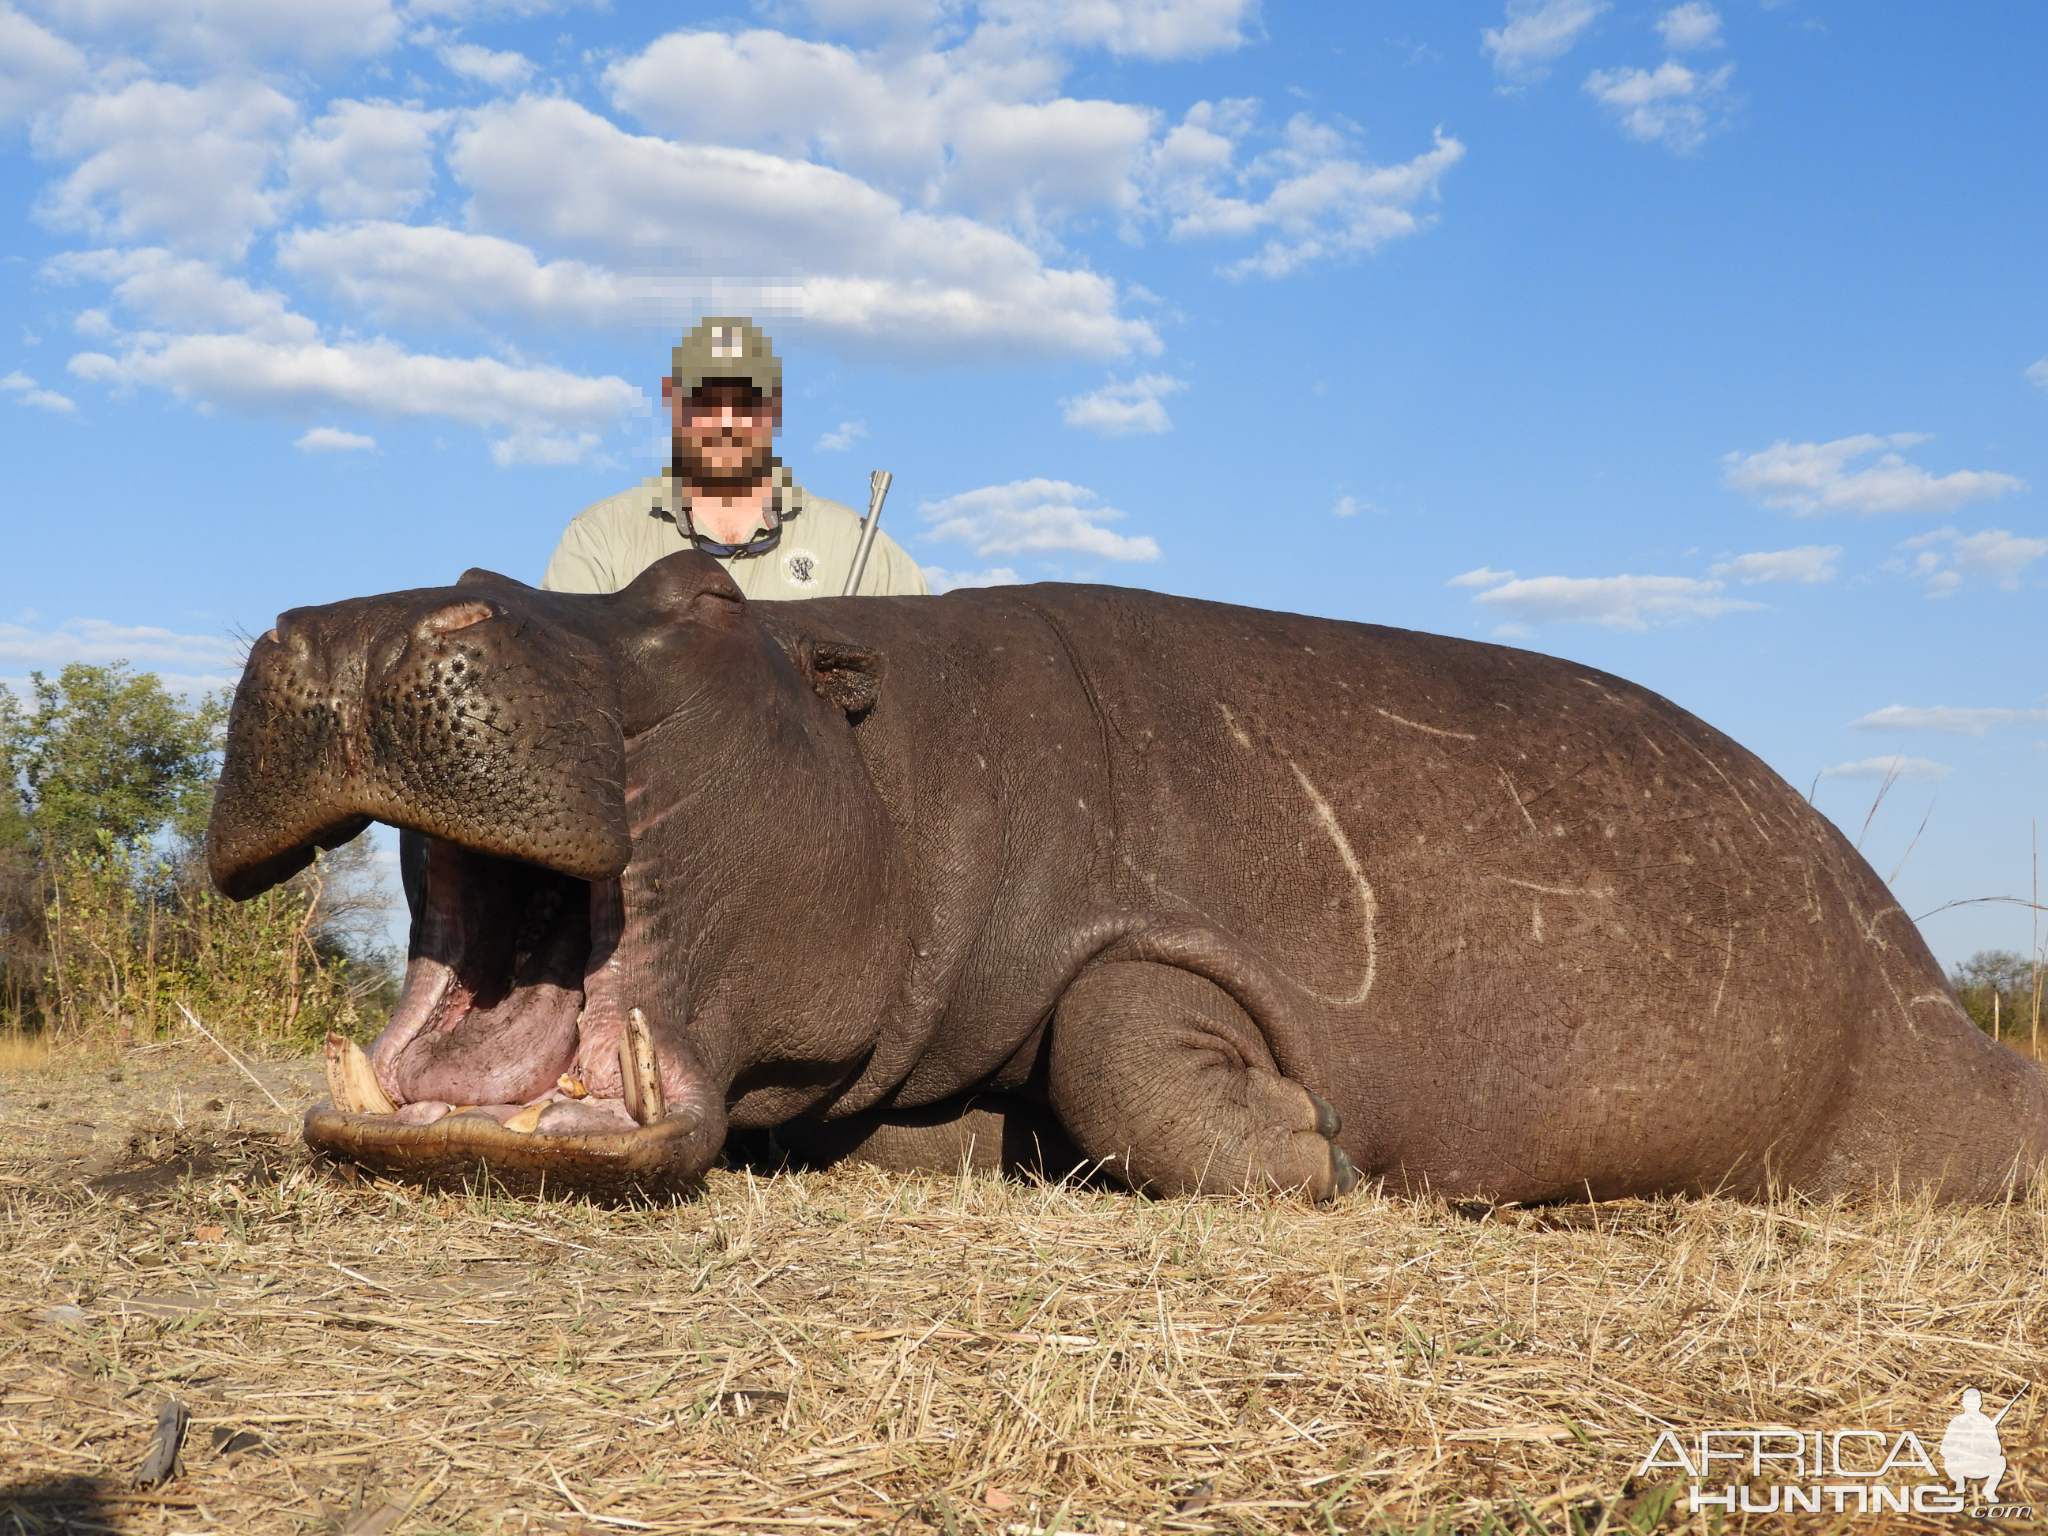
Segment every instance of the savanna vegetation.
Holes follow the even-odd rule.
[[[1968,1014],[1979,1026],[2010,1044],[2036,1051],[2041,1025],[2043,968],[2039,956],[2032,960],[2010,950],[1983,950],[1953,968],[1950,978]]]
[[[185,1031],[186,1008],[216,1032],[275,1049],[314,1043],[332,1028],[355,1034],[388,1011],[395,984],[391,956],[381,950],[384,899],[364,841],[337,851],[286,885],[250,903],[231,903],[210,889],[201,846],[217,775],[227,700],[218,694],[182,703],[154,676],[117,665],[67,665],[54,680],[35,673],[26,703],[0,687],[0,1029],[41,1035],[51,1044],[137,1044]]]

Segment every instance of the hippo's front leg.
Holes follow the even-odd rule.
[[[1333,1139],[1341,1127],[1333,1106],[1281,1074],[1255,1021],[1217,984],[1176,966],[1146,961],[1109,961],[1090,966],[1066,989],[1055,1009],[1050,1056],[1051,1105],[1083,1152],[1125,1183],[1158,1195],[1287,1191],[1326,1201],[1357,1186],[1359,1172]]]

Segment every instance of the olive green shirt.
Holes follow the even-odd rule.
[[[687,495],[669,473],[586,507],[569,525],[547,567],[542,590],[605,594],[623,589],[656,560],[691,547],[678,510],[687,506]],[[763,554],[719,561],[749,599],[799,599],[841,595],[857,552],[862,518],[846,505],[804,492],[785,468],[777,467],[774,480],[783,518],[778,545]],[[920,568],[887,534],[877,532],[858,595],[922,595],[930,590]]]

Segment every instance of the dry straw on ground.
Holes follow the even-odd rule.
[[[2048,1208],[1640,1202],[1494,1216],[1363,1195],[1324,1210],[1282,1202],[1148,1202],[1115,1192],[839,1171],[767,1178],[720,1171],[697,1202],[622,1211],[370,1185],[308,1161],[289,1122],[219,1059],[178,1046],[84,1067],[16,1063],[0,1087],[0,1532],[1240,1531],[1709,1529],[1670,1505],[1669,1472],[1631,1481],[1659,1426],[1914,1429],[1932,1449],[1966,1385],[2017,1404],[2002,1425],[2014,1499],[2048,1507],[2042,1380]],[[193,1413],[180,1471],[158,1490],[130,1485],[167,1396]],[[1956,1530],[1962,1516],[1736,1516],[1724,1529]],[[300,1062],[260,1069],[287,1105],[306,1103],[318,1076]]]

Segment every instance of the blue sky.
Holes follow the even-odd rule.
[[[2047,816],[2048,300],[2048,100],[2037,79],[2048,23],[2033,6],[1539,0],[1260,7],[1244,0],[765,0],[752,9],[450,0],[23,0],[0,6],[0,440],[6,447],[0,677],[122,655],[186,685],[233,676],[236,641],[285,607],[446,580],[473,564],[535,580],[568,517],[661,462],[652,395],[673,330],[703,312],[752,311],[774,330],[789,366],[784,456],[808,486],[858,504],[872,467],[895,473],[887,525],[943,583],[1077,577],[1505,641],[1603,666],[1667,694],[1758,752],[1850,832],[1913,913],[2031,890],[2032,824]],[[1926,918],[1942,958],[2034,942],[2026,908],[1981,901]]]

